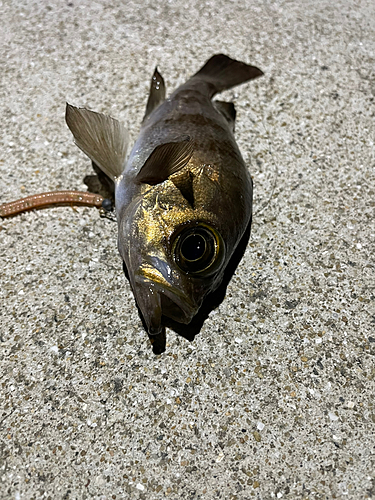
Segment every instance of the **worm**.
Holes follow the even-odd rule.
[[[26,211],[54,206],[74,205],[78,206],[80,205],[101,208],[104,200],[102,196],[93,193],[70,190],[63,191],[57,191],[47,192],[29,196],[18,200],[0,205],[0,216],[4,218],[5,217],[13,216]]]

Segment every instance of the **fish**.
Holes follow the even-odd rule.
[[[149,336],[165,335],[165,318],[188,325],[198,312],[205,297],[217,289],[223,280],[224,272],[252,217],[253,186],[251,177],[234,137],[236,111],[233,103],[211,99],[218,93],[264,75],[260,69],[218,53],[211,57],[201,69],[180,86],[167,99],[164,80],[156,67],[151,80],[150,91],[139,135],[128,157],[129,135],[124,125],[111,116],[66,104],[66,122],[74,137],[76,145],[92,160],[95,170],[100,172],[113,184],[118,228],[118,250]]]

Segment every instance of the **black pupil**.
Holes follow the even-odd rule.
[[[184,258],[189,261],[195,261],[200,259],[204,255],[206,247],[206,243],[204,238],[198,234],[194,234],[187,237],[183,242],[181,246],[181,253]]]

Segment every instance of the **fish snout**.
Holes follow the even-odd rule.
[[[148,335],[157,335],[162,332],[163,328],[161,323],[162,311],[161,298],[159,293],[152,284],[138,283],[134,291],[137,303],[147,327]]]

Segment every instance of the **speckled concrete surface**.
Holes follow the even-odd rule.
[[[127,123],[134,141],[144,111],[151,74],[156,63],[171,91],[213,54],[221,52],[261,67],[267,76],[232,90],[221,97],[234,100],[238,112],[237,139],[255,181],[255,213],[251,240],[220,307],[213,312],[191,344],[169,330],[167,353],[155,357],[142,326],[116,250],[116,225],[88,209],[56,208],[1,221],[1,311],[0,498],[5,499],[163,498],[240,499],[362,499],[375,497],[375,441],[374,190],[375,4],[371,1],[221,1],[132,2],[114,5],[103,1],[14,1],[1,1],[1,68],[0,202],[53,189],[85,189],[82,178],[91,172],[89,162],[75,146],[64,122],[65,101],[110,114]]]

